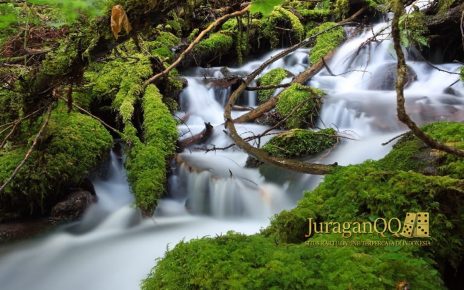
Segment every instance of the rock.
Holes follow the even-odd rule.
[[[246,161],[245,167],[248,168],[257,168],[263,164],[264,164],[263,162],[259,160],[252,156],[248,156],[247,160]]]
[[[390,63],[382,66],[377,69],[374,73],[367,88],[370,90],[395,90],[396,74],[396,63]],[[409,66],[407,66],[408,70],[406,83],[404,87],[407,87],[413,83],[417,79],[417,75],[413,69]]]
[[[65,200],[58,203],[52,208],[51,217],[50,217],[54,222],[58,222],[74,220],[80,218],[85,211],[92,203],[96,202],[97,199],[95,195],[88,191],[81,190],[73,193],[68,196]]]

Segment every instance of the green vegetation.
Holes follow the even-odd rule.
[[[279,84],[288,76],[289,72],[282,68],[276,68],[271,70],[258,79],[257,78],[257,82],[258,86],[266,86],[277,85]],[[275,89],[269,89],[265,90],[262,90],[258,91],[258,98],[261,103],[262,103],[266,102],[270,97],[271,99],[273,92],[274,94]]]
[[[112,146],[112,137],[100,123],[90,117],[75,112],[67,113],[65,106],[61,105],[54,109],[45,133],[41,138],[37,148],[21,169],[15,178],[0,195],[0,211],[12,213],[16,216],[47,213],[52,205],[66,194],[69,186],[78,184],[93,169]],[[2,184],[11,174],[18,164],[23,158],[30,144],[11,144],[9,148],[0,151],[0,179]],[[39,118],[31,127],[24,125],[22,131],[37,131],[43,119]]]
[[[216,57],[219,56],[219,57],[228,53],[233,47],[233,37],[222,32],[216,32],[218,33],[213,33],[207,38],[203,40],[194,48],[194,52],[195,56],[202,59],[207,58],[211,59],[212,56]]]
[[[271,47],[275,48],[279,45],[279,41],[281,38],[280,34],[276,27],[290,27],[295,38],[294,40],[298,42],[303,39],[304,35],[304,26],[301,22],[299,18],[290,11],[285,9],[281,7],[276,7],[272,12],[269,17],[262,20],[260,25],[261,33],[265,39],[269,40]]]
[[[302,129],[293,129],[275,136],[261,148],[272,156],[290,158],[304,157],[310,155],[319,153],[334,146],[338,141],[337,132],[333,129],[330,128],[317,131]]]
[[[431,214],[430,232],[432,233],[432,249],[428,254],[441,264],[448,262],[455,267],[462,261],[464,253],[461,244],[461,238],[464,233],[464,227],[460,221],[464,213],[464,203],[460,197],[464,192],[464,184],[461,177],[455,178],[451,176],[428,176],[418,173],[423,170],[423,163],[414,162],[408,166],[408,160],[414,160],[417,151],[411,149],[415,142],[421,142],[415,138],[406,137],[383,159],[379,161],[368,161],[362,164],[337,169],[334,173],[326,176],[323,183],[313,191],[307,193],[294,210],[282,212],[273,219],[270,226],[264,233],[281,242],[301,242],[307,225],[306,220],[309,216],[319,221],[342,220],[370,220],[379,217],[404,217],[406,212],[427,211]],[[462,140],[463,123],[435,123],[425,127],[426,132],[442,140]],[[452,163],[454,168],[462,168],[463,160],[455,161],[458,165]],[[393,168],[394,164],[398,165],[399,169]]]
[[[166,160],[174,153],[177,136],[177,130],[176,123],[171,115],[169,110],[162,101],[162,96],[156,86],[150,85],[146,90],[143,99],[144,123],[144,143],[135,141],[133,148],[129,151],[129,155],[126,164],[128,175],[136,200],[136,205],[147,215],[152,213],[159,199],[165,191],[166,177]]]
[[[316,37],[316,41],[315,45],[311,49],[309,58],[311,64],[317,63],[323,57],[335,49],[341,44],[345,37],[343,27],[335,27],[336,24],[332,22],[326,22],[308,32],[308,36],[316,35],[318,33],[328,30],[327,32],[320,35]]]
[[[321,99],[324,94],[321,90],[298,84],[292,84],[289,88],[282,92],[276,104],[276,110],[282,117],[286,118],[286,127],[290,129],[295,128],[312,127],[315,123],[318,116],[320,107],[322,103]]]
[[[444,289],[438,274],[426,260],[415,257],[411,249],[399,248],[374,249],[358,248],[320,248],[303,245],[278,245],[273,241],[258,235],[249,236],[233,233],[213,238],[205,238],[177,244],[175,248],[167,253],[165,258],[158,263],[142,285],[142,290],[165,289],[218,289],[218,285],[223,289],[385,289],[393,289],[399,281],[405,280],[418,289]]]

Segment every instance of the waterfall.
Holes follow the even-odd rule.
[[[219,78],[227,74],[245,76],[269,58],[283,50],[276,50],[238,67],[195,68],[184,72],[188,85],[181,95],[179,116],[188,116],[187,121],[178,127],[183,139],[203,130],[205,121],[215,126],[213,134],[206,143],[189,148],[178,156],[178,162],[172,165],[173,172],[168,181],[169,195],[161,200],[152,219],[142,219],[136,209],[131,206],[132,198],[120,156],[112,152],[107,176],[98,178],[93,182],[99,199],[86,213],[81,221],[58,229],[42,237],[6,248],[0,255],[0,284],[2,290],[32,289],[36,290],[89,289],[93,290],[136,289],[158,258],[180,241],[205,236],[213,236],[232,230],[248,234],[255,233],[269,224],[269,217],[282,210],[293,207],[303,192],[317,185],[321,177],[297,173],[267,165],[259,169],[244,168],[247,155],[236,147],[206,152],[198,148],[223,148],[233,143],[224,131],[223,107],[232,88],[216,88],[211,85],[211,79]],[[310,85],[326,90],[318,127],[333,127],[349,138],[344,140],[329,154],[313,157],[311,161],[326,163],[355,164],[370,159],[381,159],[390,149],[392,144],[382,147],[382,143],[402,133],[406,128],[396,119],[396,96],[391,86],[391,65],[396,62],[390,39],[379,42],[365,42],[376,33],[380,32],[388,25],[380,23],[352,38],[339,48],[328,65],[333,75],[325,68],[311,80]],[[405,91],[408,111],[413,119],[421,124],[436,120],[464,120],[464,88],[461,82],[453,83],[459,77],[435,69],[420,59],[414,51],[408,51],[406,60],[413,76]],[[308,49],[300,49],[269,66],[262,74],[273,68],[282,67],[296,75],[308,66]],[[257,135],[269,127],[253,124],[237,124],[237,131],[244,137]],[[256,106],[256,92],[247,92],[240,98],[245,106]],[[436,64],[442,71],[458,72],[460,64]],[[234,111],[232,116],[238,116],[244,112]],[[379,38],[387,38],[387,33]],[[262,145],[268,137],[262,139]]]

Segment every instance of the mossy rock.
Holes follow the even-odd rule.
[[[461,242],[464,231],[464,226],[461,221],[464,216],[464,201],[462,197],[464,190],[464,182],[461,177],[464,172],[458,170],[462,168],[462,158],[459,162],[456,157],[447,156],[444,163],[437,163],[433,160],[433,166],[452,168],[453,170],[441,172],[450,175],[438,176],[429,176],[418,173],[430,166],[429,159],[423,157],[423,144],[413,137],[405,137],[384,159],[377,161],[367,161],[363,164],[339,168],[325,177],[324,181],[314,190],[306,193],[295,209],[283,212],[272,219],[271,226],[263,232],[268,236],[272,236],[275,240],[286,243],[302,242],[307,226],[306,219],[311,217],[319,221],[349,221],[353,220],[366,221],[376,217],[397,217],[402,219],[407,212],[427,211],[431,214],[430,227],[432,247],[426,254],[434,258],[442,268],[447,262],[456,268],[461,264],[464,254]],[[462,134],[463,123],[433,123],[424,127],[425,132],[438,139],[453,142],[457,142],[462,139]],[[449,158],[454,161],[447,164]],[[292,227],[287,226],[292,223]]]
[[[428,175],[448,175],[455,178],[464,179],[464,159],[432,149],[416,137],[410,132],[404,136],[394,145],[394,149],[380,161],[381,166],[386,169],[393,170],[402,170],[407,171],[411,170]],[[436,122],[425,126],[421,129],[433,138],[448,145],[457,147],[464,150],[464,123],[452,122]]]
[[[263,146],[263,150],[273,156],[287,158],[295,158],[308,156],[314,154],[316,154],[333,147],[338,141],[337,132],[333,129],[330,128],[316,131],[302,129],[293,129],[275,136],[267,143]]]
[[[322,102],[321,98],[324,94],[324,92],[320,90],[299,84],[293,84],[281,93],[276,105],[276,110],[283,118],[287,118],[285,124],[288,129],[308,127],[314,126],[317,120]]]
[[[315,45],[311,48],[309,58],[311,64],[314,64],[321,60],[321,58],[325,56],[330,52],[335,49],[341,44],[345,37],[343,26],[335,27],[336,23],[330,22],[326,22],[308,32],[308,36],[312,36],[322,32],[328,30],[328,31],[317,36]]]
[[[262,86],[262,87],[274,85],[278,85],[289,75],[288,71],[282,68],[275,68],[266,73],[261,77],[257,80],[257,82],[258,86]],[[264,103],[265,102],[271,98],[273,93],[274,93],[275,89],[268,89],[266,90],[262,90],[258,91],[258,98],[260,103]]]
[[[4,211],[12,211],[21,216],[43,214],[47,214],[53,205],[67,194],[69,186],[80,183],[107,153],[112,145],[112,139],[110,134],[99,122],[88,116],[75,112],[67,113],[67,109],[61,105],[53,110],[49,123],[35,150],[16,176],[0,195],[1,204],[0,208]],[[3,150],[0,153],[0,179],[3,183],[11,174],[15,168],[23,158],[30,144]],[[39,118],[33,127],[37,130],[43,118]]]
[[[398,282],[405,280],[416,289],[444,289],[443,285],[437,272],[427,260],[415,257],[411,249],[373,249],[346,247],[340,248],[321,248],[304,245],[278,245],[272,240],[259,235],[249,236],[233,233],[213,238],[204,238],[180,243],[172,250],[167,252],[165,257],[159,261],[147,278],[142,283],[142,290],[163,289],[393,289]]]
[[[199,42],[195,48],[193,49],[193,53],[195,57],[199,62],[208,61],[212,60],[213,58],[220,57],[227,54],[232,51],[234,42],[232,36],[223,32],[217,32],[209,35],[209,37]]]

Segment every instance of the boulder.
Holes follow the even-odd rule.
[[[79,219],[85,211],[92,203],[96,202],[97,198],[91,192],[83,190],[79,190],[70,194],[66,199],[58,203],[52,208],[51,215],[51,220],[55,222],[69,221]]]

